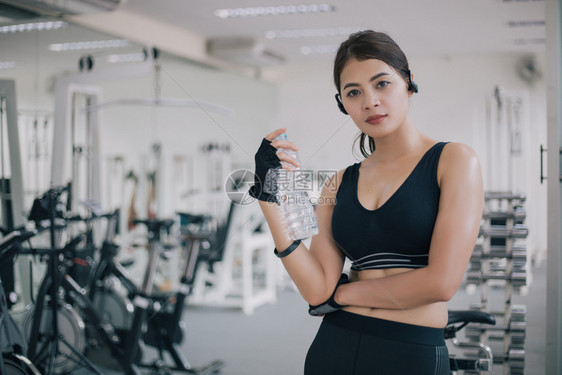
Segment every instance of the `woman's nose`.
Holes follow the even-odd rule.
[[[363,109],[367,109],[378,106],[380,103],[378,96],[375,92],[367,92],[365,96],[364,95]]]

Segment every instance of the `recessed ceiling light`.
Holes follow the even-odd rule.
[[[290,15],[298,14],[319,13],[333,12],[336,8],[332,5],[326,4],[303,4],[299,5],[286,5],[278,6],[258,7],[236,8],[217,9],[214,13],[215,15],[223,19],[244,17],[267,16]]]
[[[331,54],[337,52],[339,45],[314,45],[312,46],[302,46],[300,49],[301,54],[305,55],[326,54]]]
[[[16,62],[14,61],[7,61],[1,62],[0,60],[0,69],[7,69],[14,68],[16,66]]]
[[[77,42],[65,43],[58,43],[49,45],[49,50],[57,52],[71,51],[82,50],[101,49],[114,48],[125,47],[130,45],[130,41],[124,40],[119,39],[117,40],[112,40],[90,41]]]
[[[68,23],[63,21],[46,21],[44,22],[24,23],[20,24],[16,24],[0,26],[0,33],[12,33],[30,31],[45,31],[56,30],[68,27]]]
[[[290,39],[295,38],[318,37],[342,36],[346,36],[361,29],[357,27],[340,27],[336,28],[326,28],[308,29],[304,29],[284,30],[270,31],[266,32],[266,38],[271,39]]]

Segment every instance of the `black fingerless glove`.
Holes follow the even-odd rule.
[[[262,201],[272,202],[276,202],[275,194],[270,193],[273,189],[264,189],[265,185],[267,172],[271,169],[280,169],[281,165],[280,160],[277,155],[277,149],[271,145],[271,141],[264,138],[258,150],[255,155],[255,163],[254,184],[249,191],[250,196]]]
[[[349,280],[347,274],[342,273],[338,282],[332,294],[328,300],[323,303],[319,305],[313,306],[309,305],[309,309],[308,311],[310,315],[315,316],[323,315],[329,313],[331,313],[345,307],[345,306],[336,303],[334,298],[337,290],[340,285],[344,284],[349,283]]]

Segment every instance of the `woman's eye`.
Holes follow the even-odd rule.
[[[346,96],[349,97],[353,97],[359,94],[359,91],[357,90],[350,90],[347,94]]]
[[[377,87],[379,88],[383,88],[389,85],[391,83],[387,81],[380,81],[379,83],[378,81]]]

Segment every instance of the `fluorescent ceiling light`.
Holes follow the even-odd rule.
[[[79,42],[63,43],[58,43],[49,45],[49,50],[57,52],[98,49],[116,48],[129,46],[130,42],[126,40],[119,39],[117,40],[112,40],[90,41]]]
[[[14,61],[7,61],[1,62],[0,60],[0,69],[7,69],[14,68],[16,66],[16,62]]]
[[[146,60],[146,54],[144,53],[130,53],[128,54],[115,54],[107,56],[106,61],[110,63],[115,63],[136,62],[140,62]]]
[[[546,44],[546,39],[544,38],[529,38],[525,39],[521,38],[520,39],[516,39],[513,41],[515,45],[521,45],[519,46],[528,45],[542,45]]]
[[[361,30],[357,27],[339,27],[337,28],[326,28],[308,29],[304,29],[284,30],[270,31],[266,32],[266,38],[271,39],[290,39],[295,38],[318,37],[343,36],[347,36],[352,33]]]
[[[523,21],[508,21],[507,25],[510,27],[530,27],[545,26],[545,20],[525,20]]]
[[[339,45],[314,45],[312,46],[302,46],[300,50],[300,52],[304,55],[325,54],[331,54],[337,52]]]
[[[215,15],[223,19],[230,18],[246,17],[265,16],[292,15],[297,14],[320,13],[332,12],[335,11],[335,7],[328,4],[302,4],[300,5],[286,5],[278,6],[258,7],[236,8],[219,9],[214,12]]]
[[[26,23],[9,25],[0,26],[0,33],[12,33],[30,31],[45,31],[56,30],[68,27],[68,23],[63,21],[47,21],[43,22]]]

